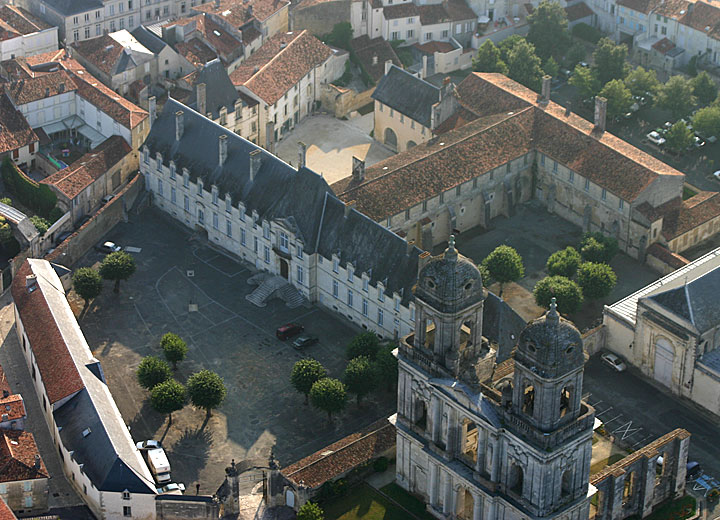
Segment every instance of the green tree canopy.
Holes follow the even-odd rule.
[[[0,203],[7,205],[12,207],[13,205],[11,198],[7,197],[4,197],[0,198]]]
[[[219,407],[226,397],[227,391],[223,380],[217,373],[207,370],[202,370],[191,375],[187,383],[187,390],[188,396],[191,402],[196,408],[200,408],[206,410],[206,416],[210,417],[212,410]]]
[[[344,382],[348,391],[356,395],[358,406],[362,397],[374,389],[376,381],[369,357],[361,356],[350,360],[346,367],[343,377]]]
[[[584,295],[589,299],[596,299],[603,298],[609,295],[616,284],[617,278],[613,270],[609,265],[602,263],[585,262],[581,264],[578,270],[578,282]]]
[[[598,43],[593,54],[593,64],[592,68],[602,86],[613,79],[622,80],[628,75],[629,67],[627,61],[628,47],[624,44],[617,44],[609,38],[602,38]]]
[[[577,65],[574,70],[569,80],[569,83],[578,89],[578,95],[583,99],[592,98],[600,91],[600,84],[593,70],[587,67]]]
[[[551,298],[555,296],[558,311],[564,314],[571,314],[579,310],[583,302],[583,294],[581,289],[578,284],[568,278],[561,276],[549,276],[538,281],[534,288],[533,293],[535,301],[537,305],[549,309]]]
[[[95,298],[101,293],[103,285],[102,279],[97,271],[89,267],[82,267],[75,272],[72,279],[73,284],[73,288],[78,295],[85,301],[85,307],[89,306],[89,301]]]
[[[347,401],[347,391],[345,385],[339,380],[326,377],[314,383],[310,392],[310,401],[313,406],[327,413],[330,420],[333,413],[341,412],[345,408]]]
[[[348,22],[341,22],[334,25],[331,32],[321,38],[322,41],[328,45],[350,51],[351,50],[350,43],[353,37],[353,32],[351,24]]]
[[[325,520],[324,512],[321,507],[317,504],[313,502],[307,502],[301,506],[297,513],[296,520]]]
[[[166,358],[173,365],[173,370],[177,370],[177,363],[181,361],[186,357],[188,350],[187,344],[181,337],[174,333],[168,331],[161,339],[160,344]]]
[[[590,232],[584,234],[580,246],[580,252],[583,260],[594,262],[609,263],[612,259],[619,251],[619,246],[616,238],[597,232]]]
[[[554,78],[558,75],[559,71],[559,66],[555,58],[551,56],[550,58],[546,60],[542,67],[545,74],[546,74]]]
[[[136,374],[139,384],[146,389],[150,390],[159,384],[171,378],[172,373],[169,365],[164,361],[154,356],[146,356],[140,363],[136,371]]]
[[[51,224],[48,220],[38,215],[33,215],[35,216],[30,217],[30,220],[37,230],[41,236],[45,234],[49,228]]]
[[[570,41],[567,16],[564,8],[556,1],[543,0],[527,18],[529,25],[529,31],[527,35],[527,41],[533,44],[537,54],[541,59],[546,60],[553,56],[558,57],[564,53]]]
[[[318,361],[314,359],[301,359],[294,364],[291,374],[290,380],[293,387],[299,392],[305,395],[305,402],[307,405],[309,394],[314,383],[327,376],[327,372],[323,365]]]
[[[566,68],[570,70],[574,70],[577,65],[581,62],[585,60],[586,54],[586,50],[584,45],[580,42],[576,42],[569,48],[565,56],[564,60],[564,64]]]
[[[535,91],[539,91],[540,89],[543,72],[541,65],[541,59],[535,54],[533,45],[526,41],[522,40],[517,42],[510,50],[508,54],[508,58],[506,63],[508,67],[508,77]]]
[[[180,383],[173,379],[169,379],[153,387],[151,394],[151,404],[154,410],[162,414],[168,414],[170,425],[172,422],[172,413],[183,408],[186,402],[187,397],[185,387]]]
[[[100,275],[105,279],[115,281],[114,292],[118,293],[120,289],[120,281],[128,279],[136,270],[136,264],[134,258],[126,252],[119,251],[108,254],[103,260],[100,266]]]
[[[551,276],[563,276],[571,279],[575,274],[581,262],[581,256],[575,248],[571,247],[566,248],[555,252],[547,259],[546,268]]]
[[[4,244],[9,242],[14,239],[13,231],[8,221],[4,217],[0,217],[0,243]]]
[[[383,385],[389,390],[393,389],[397,383],[398,375],[398,359],[392,354],[393,346],[384,346],[379,349],[373,362],[374,377],[378,385]]]
[[[717,85],[708,73],[707,71],[702,71],[691,80],[693,90],[693,94],[701,104],[705,105],[709,104],[715,100],[718,94],[718,89]]]
[[[507,74],[508,70],[506,65],[501,57],[501,52],[491,39],[487,39],[478,49],[478,51],[472,62],[473,70],[479,72],[496,72],[504,74]]]
[[[626,85],[634,96],[645,96],[648,92],[654,96],[660,86],[656,73],[653,69],[645,69],[641,66],[638,67],[630,71],[624,81]]]
[[[703,136],[707,137],[720,135],[720,107],[716,106],[710,106],[699,109],[694,115],[692,119],[693,129]]]
[[[676,153],[683,153],[694,143],[694,134],[688,127],[684,121],[680,120],[673,124],[665,135],[666,142],[665,144],[667,148]]]
[[[527,40],[522,36],[517,34],[513,34],[502,40],[497,44],[497,47],[500,51],[500,56],[502,61],[507,64],[509,59],[510,52],[514,46]]]
[[[612,119],[627,113],[629,111],[633,101],[631,92],[621,80],[611,80],[604,86],[599,95],[607,99],[607,116]]]
[[[347,348],[346,354],[348,359],[351,359],[362,356],[366,356],[370,359],[374,359],[379,347],[379,341],[377,335],[370,331],[357,334],[351,341]]]
[[[696,101],[693,91],[692,83],[681,75],[676,75],[669,78],[667,82],[659,88],[656,100],[656,105],[667,110],[671,111],[674,117],[680,117],[686,115],[694,105]]]
[[[524,276],[524,268],[521,256],[517,252],[514,248],[506,245],[500,245],[483,260],[482,264],[488,271],[493,279],[500,283],[500,295],[502,295],[502,290],[505,283],[516,281]]]

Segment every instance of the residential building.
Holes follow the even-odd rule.
[[[58,28],[50,25],[37,18],[21,7],[9,5],[0,6],[0,26],[3,30],[0,45],[0,61],[58,50]]]
[[[367,35],[363,35],[351,40],[350,44],[351,48],[358,60],[360,66],[376,85],[384,75],[386,71],[386,64],[388,61],[392,64],[398,67],[402,67],[402,63],[389,42],[380,37],[370,39]]]
[[[0,135],[0,156],[8,156],[19,166],[24,169],[35,167],[35,154],[38,149],[39,139],[20,110],[17,109],[8,94],[4,93],[0,97],[0,119],[4,131]]]
[[[192,70],[193,66],[183,58],[169,45],[154,33],[143,26],[139,26],[131,32],[132,36],[145,48],[154,54],[157,65],[157,73],[158,79],[164,79],[168,80],[182,77]]]
[[[305,117],[313,112],[320,97],[320,86],[333,81],[344,73],[345,64],[349,57],[347,51],[338,50],[327,46],[306,31],[277,34],[271,38],[257,51],[242,63],[229,76],[238,91],[259,101],[259,143],[267,149],[272,149],[272,144],[281,138]]]
[[[16,513],[24,516],[43,514],[48,511],[49,480],[50,476],[40,455],[39,451],[32,434],[21,430],[12,430],[0,429],[0,498]]]
[[[135,445],[106,384],[101,365],[91,352],[65,296],[62,284],[51,264],[44,260],[30,259],[25,261],[13,281],[12,292],[15,308],[16,332],[52,437],[56,445],[62,467],[68,481],[98,518],[155,518],[155,497],[157,492],[152,475]]]
[[[192,7],[193,11],[206,13],[225,20],[235,28],[242,32],[244,43],[255,49],[277,34],[287,32],[289,28],[288,17],[290,2],[286,0],[220,0],[213,2],[201,3]]]
[[[17,4],[23,7],[49,25],[57,27],[59,40],[66,44],[102,35],[104,28],[104,5],[102,0],[20,0]]]

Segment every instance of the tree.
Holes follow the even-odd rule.
[[[102,279],[97,271],[89,267],[84,267],[77,270],[74,274],[72,280],[73,284],[73,288],[78,295],[85,300],[85,308],[87,308],[90,300],[95,298],[101,293],[103,285]]]
[[[41,236],[45,234],[50,226],[50,222],[46,219],[37,215],[33,215],[35,216],[30,217],[30,221],[35,227]]]
[[[314,383],[321,379],[327,377],[327,372],[323,365],[318,361],[313,359],[302,359],[295,363],[292,370],[290,380],[293,387],[299,392],[305,395],[305,404],[307,404],[309,394]]]
[[[534,298],[537,305],[545,308],[549,308],[552,296],[556,298],[557,307],[559,311],[564,314],[571,314],[579,310],[583,302],[583,294],[581,289],[578,284],[568,278],[561,276],[551,276],[541,279],[535,286],[533,292]]]
[[[13,206],[11,198],[7,197],[4,197],[0,198],[0,203],[4,204],[8,206]]]
[[[507,64],[509,59],[510,51],[518,44],[522,42],[526,42],[526,40],[522,35],[514,34],[502,40],[497,44],[497,48],[498,48],[500,52],[500,56],[502,61]]]
[[[319,380],[313,384],[310,393],[310,400],[313,406],[323,411],[327,412],[329,420],[332,418],[332,414],[344,410],[347,402],[347,392],[344,384],[339,380],[326,377]]]
[[[174,333],[168,331],[161,339],[160,344],[167,360],[172,363],[173,370],[177,370],[177,363],[181,361],[186,357],[188,350],[187,344],[181,337]]]
[[[638,67],[630,71],[624,81],[626,85],[630,90],[633,96],[645,96],[648,92],[653,95],[657,92],[660,85],[654,70],[650,69],[645,69],[641,66]]]
[[[493,41],[488,38],[478,49],[478,51],[472,62],[473,70],[479,72],[496,72],[504,74],[508,72],[507,66],[502,59],[500,51]]]
[[[516,281],[524,276],[524,268],[521,256],[517,252],[514,248],[506,245],[500,245],[483,260],[483,264],[487,269],[494,280],[500,283],[499,297],[502,295],[503,285],[506,283]]]
[[[185,387],[180,383],[173,379],[169,379],[153,387],[151,394],[151,406],[159,413],[164,414],[168,414],[169,418],[169,424],[172,424],[172,413],[183,408],[187,399],[187,395]]]
[[[615,44],[610,38],[602,38],[598,43],[593,54],[593,69],[601,86],[614,79],[623,80],[627,75],[629,71],[629,66],[626,61],[628,52],[628,47],[624,44]]]
[[[311,502],[307,502],[298,510],[296,518],[298,520],[324,520],[324,512],[318,504]]]
[[[392,390],[397,383],[398,375],[398,359],[392,354],[393,346],[384,346],[379,349],[373,362],[373,367],[374,377],[378,385],[384,385],[388,390]]]
[[[565,56],[564,61],[565,67],[570,70],[574,70],[577,65],[581,62],[585,60],[586,54],[585,46],[581,43],[577,42],[572,45],[568,50]]]
[[[694,135],[685,122],[681,120],[673,124],[665,135],[666,143],[667,148],[676,153],[682,153],[694,143]]]
[[[696,100],[692,92],[693,90],[691,82],[680,75],[676,75],[669,78],[667,82],[659,88],[656,100],[656,105],[671,111],[674,117],[680,117],[686,114],[690,111]]]
[[[223,379],[216,373],[208,370],[202,370],[191,375],[187,383],[187,393],[191,403],[197,408],[205,409],[207,419],[211,416],[212,410],[219,407],[225,399],[227,392]]]
[[[146,356],[140,363],[136,371],[136,374],[139,384],[146,389],[151,390],[159,384],[171,378],[172,373],[169,365],[164,361],[154,356]]]
[[[480,272],[482,280],[483,286],[487,288],[488,287],[493,284],[492,283],[492,278],[489,271],[486,266],[481,263],[477,267]]]
[[[600,91],[600,84],[597,79],[596,75],[592,69],[577,64],[569,80],[569,83],[577,88],[579,96],[583,99],[592,98]]]
[[[348,391],[356,395],[357,404],[359,405],[362,397],[374,389],[377,381],[374,377],[374,373],[369,358],[364,356],[360,356],[350,360],[346,367],[343,376],[344,383]]]
[[[599,232],[590,232],[584,234],[580,245],[580,252],[583,260],[593,262],[609,263],[612,259],[619,251],[617,239]]]
[[[693,90],[693,94],[701,104],[706,105],[715,100],[718,94],[718,89],[717,85],[711,77],[706,71],[702,71],[691,80]]]
[[[12,229],[8,221],[4,217],[0,217],[0,243],[5,244],[9,242],[14,238]]]
[[[607,116],[613,119],[628,112],[633,102],[632,95],[630,91],[621,80],[614,79],[608,82],[598,94],[607,99]]]
[[[361,356],[365,356],[373,360],[379,348],[379,341],[377,335],[370,331],[357,334],[351,341],[347,348],[346,354],[348,359],[352,359]]]
[[[692,118],[692,124],[695,131],[696,131],[701,135],[707,137],[720,135],[720,107],[716,106],[710,106],[699,109]]]
[[[535,54],[533,45],[523,39],[519,41],[510,49],[506,63],[508,67],[508,77],[535,91],[540,91],[541,79],[543,75],[543,71],[541,67],[541,59]]]
[[[100,275],[105,279],[111,280],[115,281],[114,292],[119,293],[121,280],[126,280],[136,271],[136,264],[134,258],[126,252],[122,251],[118,251],[109,254],[105,257],[100,266]]]
[[[556,251],[547,259],[546,268],[551,276],[563,276],[571,279],[575,274],[581,262],[581,256],[575,248],[571,247],[568,247],[563,250]]]
[[[590,299],[596,299],[603,298],[609,295],[616,284],[617,278],[614,272],[610,266],[603,263],[586,262],[581,264],[578,270],[578,282],[585,296]]]
[[[320,39],[325,43],[331,46],[341,48],[350,51],[350,42],[352,39],[352,25],[348,22],[341,22],[334,25],[332,31]]]
[[[552,77],[556,77],[559,72],[559,66],[556,60],[552,56],[544,63],[543,68],[544,73]]]
[[[562,55],[570,41],[570,35],[568,31],[568,19],[564,8],[556,1],[543,0],[527,18],[529,25],[529,31],[526,38],[528,42],[532,43],[536,50],[536,54],[544,60],[554,56]]]

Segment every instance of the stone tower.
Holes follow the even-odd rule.
[[[515,372],[496,389],[492,386],[495,352],[482,335],[482,313],[485,296],[481,275],[474,263],[456,252],[452,236],[446,251],[420,267],[415,293],[416,321],[414,333],[402,339],[399,350],[397,433],[397,483],[424,498],[431,513],[438,517],[471,520],[518,520],[530,517],[586,520],[590,509],[587,496],[594,411],[580,401],[584,358],[581,336],[571,324],[557,315],[554,305],[546,315],[531,322],[521,334],[515,358]]]

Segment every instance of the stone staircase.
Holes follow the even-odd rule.
[[[258,307],[265,307],[268,299],[279,289],[288,284],[288,282],[283,278],[279,276],[270,276],[263,280],[254,291],[246,296],[246,299]]]
[[[273,298],[279,298],[283,300],[289,308],[296,308],[304,305],[307,301],[303,295],[283,277],[263,272],[252,276],[247,280],[249,284],[258,286],[253,292],[246,296],[246,299],[258,307],[265,307],[267,301]]]
[[[301,306],[305,304],[308,300],[292,285],[288,283],[285,286],[279,289],[277,294],[286,304],[289,308],[293,309]]]

